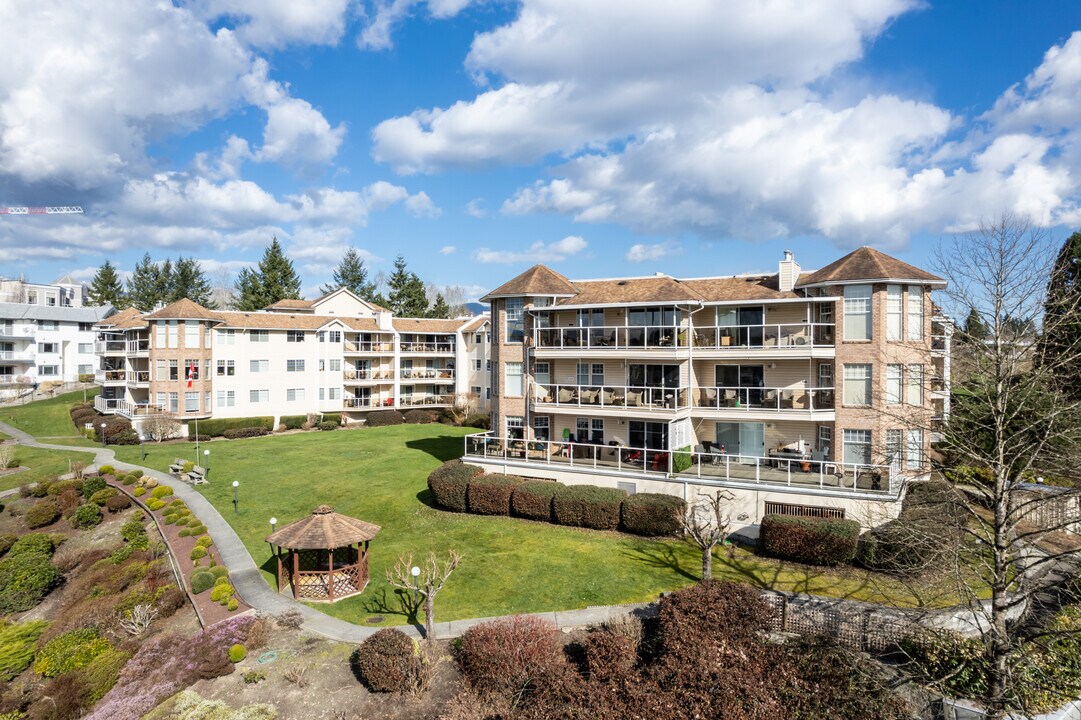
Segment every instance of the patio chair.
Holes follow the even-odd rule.
[[[580,392],[581,402],[584,404],[598,404],[598,399],[599,391],[595,390],[587,389]]]
[[[723,407],[736,407],[737,391],[733,389],[728,389],[724,391],[724,400]]]
[[[604,405],[609,406],[614,404],[615,392],[608,390],[601,390],[601,403]]]
[[[557,401],[560,403],[567,403],[576,402],[578,398],[576,391],[565,388],[559,388],[557,395]]]
[[[693,448],[693,453],[692,460],[697,463],[701,463],[703,459],[703,456],[707,454],[705,447],[701,444],[696,444]]]
[[[629,407],[642,407],[642,392],[628,392],[626,396],[626,405]]]
[[[717,390],[710,388],[704,388],[700,390],[699,405],[702,407],[712,407],[716,406],[717,396]]]

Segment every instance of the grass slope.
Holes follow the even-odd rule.
[[[30,469],[11,474],[0,475],[0,491],[6,490],[17,487],[25,483],[32,483],[56,475],[67,473],[70,469],[70,462],[80,461],[88,464],[93,461],[93,455],[85,452],[68,452],[35,448],[18,445],[15,452],[15,464],[26,467]]]
[[[416,561],[432,550],[442,554],[452,547],[463,553],[463,561],[437,600],[437,621],[651,600],[660,592],[685,586],[699,579],[700,551],[681,540],[653,541],[620,534],[563,527],[517,519],[453,514],[427,506],[426,476],[440,461],[461,455],[462,436],[475,430],[433,425],[406,425],[394,427],[297,434],[233,441],[218,440],[200,445],[211,450],[211,482],[199,488],[233,526],[273,587],[274,560],[264,539],[270,532],[269,518],[278,517],[279,528],[304,516],[321,503],[383,527],[370,548],[371,582],[363,595],[318,608],[348,621],[361,622],[369,615],[382,614],[395,624],[405,622],[397,596],[385,581],[385,572],[400,555],[413,554]],[[834,571],[782,563],[736,549],[716,552],[715,576],[746,581],[761,587],[888,602],[900,605],[941,604],[946,600],[915,595],[911,589],[883,577],[850,568]],[[195,457],[192,443],[148,445],[146,464],[166,471],[174,456]],[[140,463],[139,447],[118,447],[119,459]],[[233,511],[231,481],[240,481],[239,514]]]
[[[44,442],[51,442],[53,438],[61,439],[58,444],[90,446],[93,442],[82,438],[72,423],[69,411],[72,405],[83,401],[84,391],[78,391],[22,405],[7,406],[0,409],[0,421],[13,426],[40,439],[47,438]],[[86,399],[91,403],[99,391],[95,389],[86,391]]]

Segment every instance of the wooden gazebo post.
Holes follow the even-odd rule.
[[[292,584],[294,599],[298,599],[299,562],[299,552],[294,549],[290,549],[290,553],[292,557],[293,565]]]
[[[329,579],[328,581],[329,585],[328,589],[329,599],[333,602],[335,598],[334,591],[334,548],[329,548]]]
[[[282,582],[283,566],[281,555],[281,548],[277,546],[274,546],[276,560],[277,562],[277,590],[280,594]]]

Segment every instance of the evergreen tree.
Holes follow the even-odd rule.
[[[1061,359],[1075,356],[1081,347],[1081,230],[1069,236],[1060,249],[1048,283],[1043,320],[1044,331],[1041,341],[1041,361],[1047,365],[1058,368],[1056,374],[1073,397],[1081,397],[1081,366],[1062,367]]]
[[[163,304],[168,304],[172,295],[172,289],[174,285],[174,267],[171,259],[167,259],[160,264],[158,274],[155,285],[156,302],[160,302]]]
[[[164,299],[160,293],[161,277],[161,267],[152,260],[150,254],[146,253],[136,266],[127,284],[127,292],[130,305],[142,311],[147,312],[153,310],[156,304]]]
[[[203,271],[199,262],[195,258],[179,256],[175,264],[169,301],[173,302],[182,298],[187,298],[209,309],[217,309],[212,297],[212,288]]]
[[[346,250],[333,275],[333,283],[322,285],[321,292],[326,294],[344,287],[365,300],[374,302],[376,297],[376,282],[368,280],[368,273],[363,260],[355,249],[351,247]]]
[[[961,338],[964,341],[971,341],[980,342],[987,338],[989,332],[987,327],[976,308],[972,306],[965,321]]]
[[[295,271],[292,263],[285,254],[278,240],[274,237],[270,246],[266,249],[256,270],[243,269],[236,280],[237,297],[237,310],[250,311],[262,309],[282,299],[299,299],[300,287],[300,279]]]
[[[89,288],[89,300],[92,305],[111,305],[115,307],[123,307],[125,300],[123,285],[115,268],[110,261],[106,260],[96,273]]]
[[[449,319],[451,316],[451,308],[446,302],[442,294],[443,293],[437,293],[435,300],[428,312],[428,317],[442,319]]]
[[[236,309],[240,311],[252,311],[264,308],[267,304],[263,302],[263,292],[259,274],[250,268],[243,268],[239,273],[235,282],[236,296]]]
[[[388,289],[387,306],[396,317],[411,317],[418,318],[426,316],[428,309],[428,303],[424,285],[417,275],[407,270],[406,263],[402,255],[398,255],[394,263],[394,271],[387,280]]]

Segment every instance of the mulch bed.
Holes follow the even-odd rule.
[[[211,589],[198,594],[193,594],[190,584],[190,575],[196,564],[189,558],[196,543],[197,537],[179,535],[182,528],[172,524],[166,524],[163,520],[166,507],[152,512],[142,500],[151,497],[149,492],[141,497],[135,497],[132,491],[134,486],[128,487],[117,481],[114,476],[105,475],[106,482],[127,495],[153,518],[166,541],[181,573],[185,591],[195,606],[204,627],[212,625],[222,620],[245,612],[252,609],[237,594],[233,594],[238,603],[238,609],[231,611],[225,606],[211,600]],[[208,555],[199,563],[205,567],[209,565],[208,559],[212,557],[219,566],[223,564],[215,546],[207,547]],[[167,502],[173,500],[171,496],[163,499]]]

